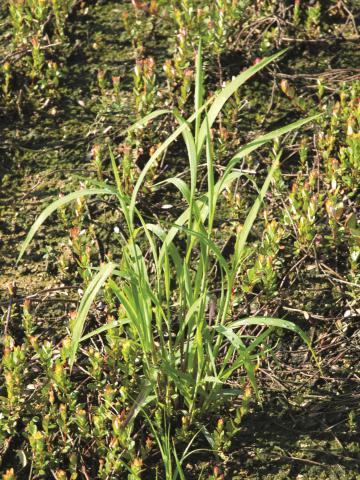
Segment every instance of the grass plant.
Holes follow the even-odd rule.
[[[116,197],[126,226],[126,231],[121,240],[121,261],[117,264],[110,261],[99,266],[87,286],[76,315],[70,322],[71,345],[65,351],[70,369],[79,361],[79,348],[81,344],[107,330],[121,326],[126,338],[135,348],[139,359],[136,366],[136,375],[141,384],[138,396],[122,424],[124,428],[132,423],[138,414],[149,421],[159,447],[168,479],[185,478],[181,468],[181,461],[188,452],[179,457],[173,445],[170,430],[173,411],[182,411],[190,424],[198,424],[213,448],[214,442],[200,421],[206,412],[228,402],[235,397],[244,396],[245,384],[258,396],[256,372],[259,361],[265,356],[270,344],[266,342],[276,328],[286,329],[298,334],[311,350],[311,345],[305,333],[294,323],[281,319],[264,317],[236,318],[233,293],[244,260],[248,237],[280,162],[281,151],[275,158],[243,225],[237,229],[233,252],[226,256],[214,239],[214,224],[220,199],[224,190],[244,174],[239,165],[242,159],[265,144],[316,119],[318,115],[303,119],[258,137],[240,148],[227,164],[221,176],[216,175],[216,153],[211,131],[226,102],[244,82],[282,55],[284,51],[262,60],[236,77],[215,95],[205,102],[201,46],[199,48],[196,64],[194,113],[186,121],[177,111],[159,110],[148,115],[131,127],[130,131],[142,128],[150,121],[162,115],[172,114],[180,125],[151,156],[139,176],[130,196],[125,193],[115,158],[110,149],[111,164],[115,181],[114,186],[100,181],[94,187],[76,191],[55,201],[43,211],[31,228],[21,248],[18,261],[22,258],[33,237],[49,216],[58,209],[82,197],[92,195]],[[162,152],[181,135],[185,144],[189,165],[190,177],[188,183],[176,176],[166,179],[153,187],[159,190],[171,185],[179,190],[186,207],[174,222],[148,223],[141,212],[140,190],[147,174]],[[84,327],[93,302],[103,287],[118,301],[122,314],[92,332]],[[165,427],[160,427],[145,409],[154,404],[166,420]],[[245,373],[247,381],[237,388],[229,388],[228,380],[238,372]],[[206,163],[206,192],[199,188],[199,166],[203,159]],[[260,334],[254,335],[243,327],[264,326]],[[140,464],[132,466],[132,478],[138,478],[136,473]]]

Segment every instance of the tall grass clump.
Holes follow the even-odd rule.
[[[79,306],[76,318],[70,323],[71,341],[68,362],[72,368],[77,362],[80,343],[110,328],[122,325],[124,334],[136,346],[140,361],[136,367],[141,383],[138,397],[126,420],[126,426],[142,411],[147,421],[151,421],[145,411],[145,406],[153,403],[162,409],[167,422],[175,410],[185,411],[189,422],[198,422],[207,411],[235,396],[242,396],[243,389],[232,389],[227,382],[235,372],[245,372],[249,388],[257,394],[255,373],[259,356],[264,355],[264,343],[274,329],[278,327],[296,332],[311,349],[309,342],[303,331],[293,323],[285,320],[265,317],[235,319],[232,297],[245,255],[245,249],[250,231],[260,209],[279,163],[280,155],[276,157],[242,226],[237,231],[232,254],[226,257],[214,238],[216,214],[223,191],[244,174],[238,166],[245,157],[268,142],[313,120],[316,116],[300,120],[261,136],[242,146],[225,167],[221,176],[216,176],[216,157],[211,130],[226,101],[246,81],[256,73],[281,56],[281,52],[264,59],[240,74],[209,100],[205,101],[201,47],[197,56],[194,114],[186,120],[177,111],[159,110],[148,115],[129,129],[135,130],[161,115],[173,114],[179,126],[152,155],[142,171],[129,197],[124,192],[115,158],[110,150],[111,163],[115,182],[112,186],[99,182],[96,187],[76,191],[52,203],[36,220],[21,248],[20,259],[40,226],[55,210],[83,196],[95,195],[116,197],[126,226],[126,234],[121,237],[121,261],[117,264],[110,262],[99,266],[87,287]],[[170,224],[164,222],[150,223],[145,220],[140,208],[139,193],[147,174],[159,157],[180,135],[184,139],[190,171],[188,183],[176,175],[153,187],[164,188],[168,185],[177,188],[186,205],[180,216]],[[104,285],[118,300],[122,316],[85,335],[85,322],[92,303]],[[206,191],[199,188],[199,164],[206,162]],[[243,335],[245,326],[264,325],[259,336]],[[181,459],[175,454],[176,471],[180,472]],[[165,435],[168,449],[172,450],[170,437]]]

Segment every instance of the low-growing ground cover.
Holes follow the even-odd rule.
[[[1,465],[4,478],[357,478],[359,468],[359,177],[358,5],[343,2],[72,2],[58,26],[54,2],[11,2],[3,7],[3,141],[1,219],[2,282]],[[156,160],[147,162],[180,123],[171,113],[154,118],[144,128],[126,129],[156,108],[168,109],[187,119],[202,104],[197,72],[204,72],[207,100],[235,75],[288,45],[289,50],[242,85],[223,107],[212,125],[211,102],[202,111],[203,155],[190,155],[199,151],[200,123],[193,121],[194,145],[188,135],[165,148]],[[248,151],[225,184],[216,207],[209,200],[226,176],[226,166],[244,144],[261,135],[317,113],[323,114],[312,122],[253,152]],[[55,212],[38,231],[24,258],[15,266],[21,243],[38,213],[58,196],[80,189],[108,189],[107,196],[79,198]],[[243,320],[250,317],[283,318],[304,329],[322,366],[320,371],[301,337],[272,326],[249,326]],[[78,303],[89,285],[99,290],[85,322],[84,335],[99,328],[103,331],[78,344],[74,363],[74,327],[88,307]],[[246,218],[271,165],[276,165],[246,245]],[[174,246],[164,250],[164,233],[177,223]],[[23,37],[36,38],[45,53],[37,63],[36,42],[25,48]],[[25,14],[21,36],[10,7]],[[227,284],[226,262],[237,263],[232,284]],[[196,53],[201,38],[203,68],[196,68]],[[190,201],[191,214],[180,226],[178,219]],[[119,206],[110,187],[116,182]],[[49,71],[56,62],[58,73],[50,78]],[[148,171],[141,184],[137,183],[144,168]],[[215,327],[222,323],[228,329],[221,333]],[[205,208],[214,213],[201,220]]]

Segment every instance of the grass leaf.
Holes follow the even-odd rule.
[[[101,266],[99,272],[95,275],[86,289],[81,301],[74,323],[71,329],[71,352],[69,360],[69,364],[71,368],[74,363],[78,347],[82,337],[85,321],[91,306],[101,288],[112,273],[116,265],[113,263],[109,263]]]
[[[69,194],[55,201],[48,206],[38,217],[30,229],[21,247],[16,264],[20,261],[26,250],[31,241],[38,230],[48,217],[58,209],[70,203],[75,200],[84,196],[97,195],[113,195],[115,190],[108,188],[103,188],[85,189],[76,191]]]
[[[215,99],[208,113],[208,119],[207,121],[203,120],[200,129],[197,147],[198,154],[200,153],[204,144],[206,138],[207,126],[206,121],[211,129],[218,115],[227,101],[235,92],[243,84],[256,73],[281,56],[288,50],[286,49],[283,50],[262,60],[256,64],[242,72],[225,86],[220,92],[215,95]]]

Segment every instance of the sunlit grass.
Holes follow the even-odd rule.
[[[126,226],[127,237],[122,239],[120,264],[107,263],[100,266],[87,287],[79,306],[76,318],[70,323],[71,345],[68,361],[71,367],[75,364],[80,343],[110,328],[122,324],[127,336],[139,347],[141,361],[138,370],[144,393],[132,413],[129,422],[148,404],[154,402],[170,415],[174,406],[187,409],[191,421],[216,405],[243,393],[243,389],[230,389],[227,382],[235,372],[240,370],[246,373],[253,391],[257,394],[256,369],[259,357],[267,354],[262,348],[275,328],[287,329],[298,334],[311,350],[310,342],[303,331],[292,322],[276,318],[256,317],[233,321],[232,295],[242,264],[249,234],[267,193],[280,160],[281,152],[274,160],[241,229],[237,229],[234,250],[228,259],[214,240],[214,223],[223,191],[244,174],[237,166],[244,157],[269,142],[316,119],[317,115],[293,123],[258,137],[240,148],[227,164],[221,177],[216,179],[216,153],[210,132],[225,103],[240,86],[256,73],[281,56],[283,51],[261,61],[236,77],[214,96],[205,102],[201,46],[197,57],[194,113],[186,120],[176,111],[160,110],[148,115],[130,129],[144,128],[146,123],[162,115],[172,113],[180,125],[151,156],[140,174],[130,198],[124,193],[116,160],[110,151],[115,184],[76,191],[54,202],[43,211],[30,230],[21,248],[18,261],[22,258],[33,237],[47,218],[59,208],[83,196],[95,195],[116,197]],[[179,177],[171,177],[162,182],[162,186],[172,183],[179,191],[187,207],[172,224],[146,222],[141,212],[139,193],[149,170],[159,157],[181,134],[185,144],[189,164],[190,178],[188,183]],[[122,305],[122,317],[85,335],[86,318],[94,299],[105,284]],[[241,326],[261,325],[266,327],[259,336],[243,335],[238,332]],[[206,160],[206,192],[199,191],[199,163]],[[179,475],[181,471],[181,462],[174,451],[172,455]],[[172,452],[171,438],[165,437],[166,448]],[[181,234],[185,248],[178,247],[177,238]],[[217,290],[216,297],[213,292],[215,269]],[[155,434],[159,445],[165,446]]]

